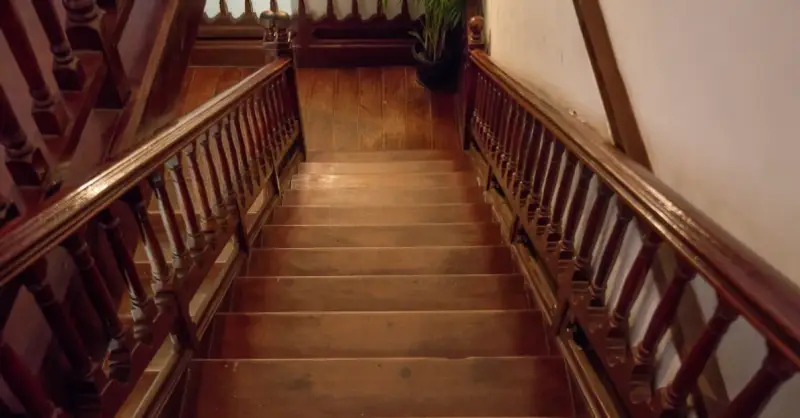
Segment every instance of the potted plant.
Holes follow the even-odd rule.
[[[448,85],[455,80],[454,72],[457,68],[460,50],[461,35],[459,31],[466,5],[466,0],[414,0],[424,9],[424,15],[420,20],[419,29],[410,33],[417,39],[412,52],[417,64],[417,79],[421,84],[430,89],[439,89]]]

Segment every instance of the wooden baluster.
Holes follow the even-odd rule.
[[[359,7],[358,0],[351,0],[351,18],[359,20],[361,20],[361,16],[359,11]]]
[[[547,227],[547,242],[546,247],[548,252],[555,251],[562,236],[562,224],[567,207],[566,207],[569,197],[574,179],[574,173],[577,162],[577,158],[572,152],[566,152],[565,164],[559,184],[555,203],[552,212],[552,217]]]
[[[686,261],[679,258],[677,268],[673,277],[659,302],[642,339],[633,351],[635,365],[633,371],[635,379],[647,384],[652,380],[653,364],[656,348],[666,333],[675,318],[680,300],[686,287],[695,276],[695,272]]]
[[[8,42],[9,48],[26,82],[33,100],[32,116],[41,134],[46,135],[59,136],[63,135],[69,122],[69,118],[63,101],[59,95],[52,92],[46,82],[38,63],[35,52],[22,22],[19,12],[12,1],[0,1],[0,28]]]
[[[116,45],[108,38],[110,32],[104,29],[102,19],[103,13],[97,4],[96,0],[62,0],[67,15],[66,34],[74,49],[81,50],[103,51],[104,60],[108,68],[108,74],[98,99],[100,107],[120,108],[125,104],[130,96],[130,85]]]
[[[182,211],[187,233],[187,245],[190,254],[193,259],[201,257],[208,247],[206,242],[205,235],[200,228],[192,201],[191,196],[184,174],[180,156],[176,155],[169,159],[165,165],[169,173],[172,182],[176,188],[179,205]]]
[[[638,296],[643,284],[657,253],[661,239],[659,235],[647,225],[640,223],[639,228],[643,231],[641,234],[642,245],[637,254],[635,259],[624,280],[622,289],[618,300],[609,319],[609,338],[624,338],[627,334],[630,313],[634,303]]]
[[[239,157],[241,154],[237,151],[236,142],[233,133],[232,127],[234,115],[229,113],[224,119],[223,123],[225,130],[225,136],[230,153],[230,156],[234,172],[234,186],[240,198],[240,202],[244,204],[246,198],[245,181],[245,174],[242,168]]]
[[[207,241],[213,242],[218,226],[216,220],[212,214],[206,189],[199,165],[197,159],[197,149],[194,142],[183,149],[183,153],[186,158],[188,167],[194,188],[195,194],[199,203],[200,213],[200,226],[207,238]]]
[[[51,180],[51,170],[41,151],[29,141],[15,115],[2,86],[0,86],[0,142],[5,148],[5,164],[12,179],[17,186],[28,189],[35,189],[38,194],[50,194],[58,189],[59,183]]]
[[[712,317],[706,325],[698,340],[692,347],[687,357],[683,360],[680,368],[671,382],[663,393],[663,401],[665,410],[675,410],[683,408],[686,398],[691,390],[696,386],[697,380],[704,369],[708,361],[716,350],[722,338],[730,326],[739,316],[735,309],[726,302],[720,299]]]
[[[385,17],[384,2],[386,0],[376,0],[376,7],[377,11],[376,15],[380,17]]]
[[[264,144],[264,136],[260,130],[260,126],[258,122],[258,118],[256,114],[255,97],[252,97],[246,100],[245,105],[246,113],[248,116],[250,131],[252,134],[253,143],[255,148],[258,161],[262,173],[266,173],[269,160]]]
[[[281,149],[284,151],[288,148],[290,140],[294,132],[290,126],[291,121],[291,117],[288,115],[287,108],[284,101],[278,93],[277,88],[274,84],[270,84],[268,88],[269,93],[272,98],[275,108],[276,126],[277,126],[282,145]]]
[[[240,19],[243,17],[257,17],[252,3],[252,0],[244,0],[244,12]]]
[[[7,197],[0,192],[0,230],[7,224],[20,215],[20,213],[16,205]]]
[[[159,210],[170,246],[174,270],[179,278],[183,278],[191,267],[191,262],[188,258],[188,252],[181,233],[170,198],[167,192],[163,174],[159,171],[149,175],[149,182],[153,190],[158,201]]]
[[[23,358],[6,342],[2,333],[0,333],[0,376],[6,384],[11,392],[25,410],[25,415],[34,418],[65,418],[69,416],[56,407],[48,396],[43,386],[31,370],[27,367]]]
[[[275,119],[270,113],[268,91],[265,86],[259,91],[260,95],[259,100],[258,113],[262,127],[263,138],[270,157],[270,166],[274,168],[278,163],[281,152],[281,142],[277,135],[277,131],[273,123],[271,127],[270,121]]]
[[[145,291],[133,260],[125,245],[119,225],[121,221],[108,208],[99,213],[100,227],[104,229],[118,268],[127,286],[131,305],[131,313],[133,321],[133,335],[137,341],[147,344],[152,343],[152,324],[157,312],[153,299]]]
[[[633,217],[633,213],[618,197],[617,202],[617,214],[611,232],[607,241],[597,269],[589,287],[589,291],[591,298],[591,305],[599,307],[605,305],[605,298],[606,284],[610,276],[611,270],[617,259],[628,225]]]
[[[264,166],[263,153],[260,147],[255,128],[251,114],[250,102],[249,100],[245,100],[242,105],[243,111],[243,116],[244,124],[249,145],[252,152],[254,172],[258,174],[259,179],[264,176],[265,170]],[[262,184],[259,181],[258,185]]]
[[[95,260],[85,239],[81,234],[73,234],[62,243],[70,254],[83,280],[85,290],[104,327],[107,337],[111,339],[108,357],[110,376],[118,381],[127,381],[130,374],[131,362],[130,351],[125,342],[125,334],[117,313],[116,305],[107,287],[106,282],[96,265]]]
[[[589,212],[583,235],[581,239],[580,248],[574,259],[576,271],[575,280],[586,281],[588,282],[591,278],[591,262],[601,228],[606,215],[609,201],[611,194],[611,190],[602,181],[598,181],[597,194]]]
[[[574,251],[574,240],[580,216],[583,210],[590,181],[593,173],[585,166],[581,166],[577,187],[569,204],[569,208],[563,235],[558,245],[559,257],[560,260],[568,260],[572,259]]]
[[[515,102],[509,101],[510,108],[507,119],[505,137],[503,142],[501,162],[501,169],[502,179],[509,190],[511,186],[511,175],[516,169],[513,151],[515,137],[521,123],[519,121],[522,111]]]
[[[527,209],[528,217],[528,221],[533,221],[543,198],[542,193],[542,187],[547,170],[549,158],[553,147],[553,139],[548,130],[543,128],[537,157],[535,167],[531,181],[531,193]]]
[[[482,129],[485,110],[485,90],[486,92],[485,80],[483,76],[479,74],[477,78],[475,106],[470,121],[470,125],[476,138],[482,145],[484,139],[482,133]]]
[[[522,168],[520,178],[520,189],[519,198],[516,202],[516,209],[522,209],[527,208],[528,204],[528,200],[532,197],[532,180],[541,145],[541,140],[544,128],[542,124],[534,117],[532,117],[532,126],[530,131],[525,140],[526,144],[524,154],[522,158]]]
[[[327,2],[325,19],[330,19],[335,21],[336,17],[334,10],[334,4],[333,0],[328,0]]]
[[[401,7],[401,12],[399,16],[402,19],[406,20],[410,20],[411,18],[409,7],[408,0],[402,0]]]
[[[228,220],[226,200],[222,196],[216,167],[213,156],[210,149],[210,137],[214,134],[210,133],[217,127],[212,127],[207,133],[201,136],[200,144],[203,149],[205,158],[205,162],[208,169],[214,205],[214,215],[221,230],[226,230],[228,226]]]
[[[496,145],[498,129],[497,128],[496,120],[499,113],[500,97],[498,92],[493,83],[489,85],[489,93],[490,101],[489,112],[486,125],[486,136],[487,138],[485,152],[487,153],[486,158],[493,163],[492,156],[493,151]]]
[[[103,382],[94,379],[102,380],[101,371],[93,365],[89,353],[82,340],[71,315],[55,295],[50,283],[46,281],[48,269],[46,260],[42,257],[20,274],[22,282],[33,296],[71,367],[77,383],[76,391],[80,400],[78,404],[81,410],[94,411],[100,407],[99,390]]]
[[[237,108],[232,111],[231,116],[233,120],[234,126],[239,143],[239,150],[243,165],[245,179],[245,183],[251,195],[258,189],[258,178],[257,173],[253,173],[254,169],[249,158],[250,152],[248,152],[249,146],[248,142],[241,125],[239,108]]]
[[[487,154],[485,158],[489,159],[488,153],[491,147],[493,140],[494,133],[493,131],[494,127],[492,126],[496,104],[496,97],[494,88],[490,80],[487,79],[486,92],[486,112],[484,122],[483,124],[484,150]]]
[[[219,0],[219,6],[220,12],[219,16],[223,18],[233,19],[233,17],[230,12],[228,7],[227,0]]]
[[[32,0],[33,5],[51,46],[51,51],[54,56],[53,69],[53,73],[58,85],[61,90],[76,91],[80,91],[83,87],[85,80],[85,73],[79,60],[74,56],[72,48],[61,25],[60,19],[54,6],[52,0]]]
[[[499,138],[499,142],[495,158],[500,171],[498,174],[498,180],[505,180],[509,159],[510,161],[509,150],[509,139],[511,135],[513,119],[515,115],[513,107],[514,103],[508,96],[504,94],[504,102],[501,126],[501,134]]]
[[[123,199],[129,206],[135,217],[144,248],[150,264],[152,277],[151,286],[155,296],[155,303],[160,315],[170,315],[176,319],[173,325],[172,340],[176,351],[186,348],[190,349],[196,347],[196,335],[193,329],[193,324],[188,313],[188,308],[175,290],[174,272],[169,269],[164,257],[164,253],[148,216],[146,205],[138,185],[124,194]],[[155,180],[150,183],[158,183],[158,179]]]
[[[280,9],[278,9],[278,4],[277,0],[270,0],[270,9],[272,12],[276,12]]]
[[[223,118],[217,125],[213,135],[217,152],[219,156],[221,175],[226,193],[225,197],[227,206],[228,222],[234,222],[239,210],[233,183],[230,166],[224,148],[224,141],[223,137],[225,130],[224,126],[225,122]]]
[[[521,186],[524,179],[524,169],[526,153],[526,146],[528,145],[525,140],[530,134],[530,132],[533,128],[533,118],[522,109],[522,113],[521,120],[518,124],[518,129],[514,136],[511,165],[513,169],[510,174],[508,181],[510,184],[510,192],[512,196],[511,202],[519,202],[521,195]]]
[[[552,152],[550,157],[545,181],[542,192],[540,203],[535,216],[535,220],[536,226],[535,230],[537,235],[544,235],[547,231],[547,227],[552,217],[551,203],[554,199],[555,188],[561,168],[563,157],[565,150],[564,145],[553,137],[548,130],[545,134],[550,136]]]
[[[754,418],[758,416],[780,387],[798,372],[798,367],[788,359],[777,349],[773,345],[769,345],[767,355],[760,368],[747,384],[731,402],[722,414],[721,418]]]

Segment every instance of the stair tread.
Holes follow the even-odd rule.
[[[502,240],[498,225],[490,223],[452,223],[446,224],[397,225],[373,226],[333,225],[307,226],[291,226],[269,225],[262,228],[261,247],[278,248],[351,247],[372,247],[458,245],[484,245],[501,244]]]
[[[520,309],[528,306],[524,290],[523,275],[451,275],[447,276],[396,276],[294,277],[240,277],[232,282],[230,311],[238,312],[291,311],[337,311],[416,310],[493,309]]]
[[[408,161],[445,160],[458,161],[466,159],[466,155],[462,152],[447,150],[404,150],[400,151],[375,151],[353,152],[311,152],[308,154],[307,161],[312,162],[365,162],[388,161]]]
[[[472,172],[453,172],[449,173],[421,173],[363,174],[304,174],[292,176],[291,187],[295,190],[310,190],[352,188],[366,188],[385,187],[406,189],[413,188],[463,187],[476,186],[477,180]]]
[[[376,357],[430,357],[461,358],[484,356],[546,355],[548,350],[543,319],[540,312],[533,310],[500,310],[496,311],[426,311],[404,312],[341,312],[233,313],[216,315],[215,328],[219,343],[214,358],[353,358]],[[237,344],[224,344],[234,340]]]
[[[470,246],[468,247],[411,247],[361,248],[267,249],[253,249],[249,258],[247,274],[251,276],[309,276],[332,275],[336,276],[396,274],[443,274],[512,273],[517,272],[509,250],[506,246]]]
[[[277,207],[271,219],[270,225],[379,225],[433,223],[486,222],[493,220],[490,205],[483,203],[456,203],[454,204],[427,205],[372,207],[360,207],[357,212],[349,207],[335,207],[283,206]]]
[[[568,417],[573,414],[565,367],[562,359],[553,357],[496,357],[492,358],[448,359],[419,358],[284,360],[195,360],[190,367],[202,375],[199,387],[197,418],[222,416],[259,417],[267,415],[285,418],[314,416],[347,417],[472,416],[533,416]]]
[[[457,161],[444,159],[442,160],[414,161],[386,161],[377,163],[375,162],[306,162],[299,165],[298,174],[352,174],[399,173],[418,173],[464,171],[472,171],[468,161],[464,160]]]
[[[297,206],[308,205],[315,206],[345,206],[352,207],[375,206],[393,206],[397,205],[408,206],[422,204],[467,203],[483,203],[483,190],[478,187],[461,187],[448,187],[419,189],[385,188],[355,188],[347,189],[289,190],[284,193],[283,204]]]

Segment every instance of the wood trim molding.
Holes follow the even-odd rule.
[[[636,162],[651,170],[651,164],[633,109],[625,84],[619,69],[602,10],[598,0],[572,0],[598,87],[609,123],[614,144]]]

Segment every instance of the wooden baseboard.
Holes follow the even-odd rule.
[[[195,44],[190,56],[189,65],[194,66],[220,66],[243,67],[261,67],[274,59],[274,54],[264,48],[262,41],[259,39],[198,39]]]
[[[334,40],[318,41],[306,47],[297,48],[295,53],[298,67],[337,67],[402,66],[411,65],[415,62],[412,53],[413,40],[399,39],[366,39],[350,40],[345,39],[341,40]]]

